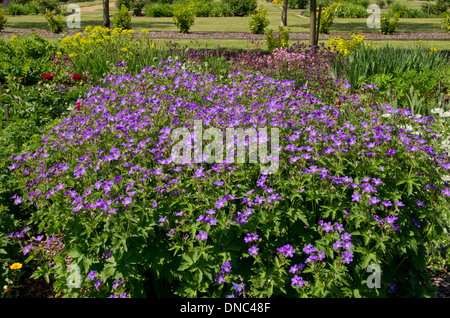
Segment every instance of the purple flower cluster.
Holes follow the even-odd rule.
[[[231,267],[232,269],[230,262],[224,262],[223,266],[222,264],[221,267],[221,273],[216,275],[215,281],[221,284],[225,282],[226,282],[226,275],[231,273]]]
[[[277,248],[277,251],[284,254],[284,256],[289,257],[293,257],[293,256],[295,252],[294,248],[289,244],[287,244],[279,248]]]
[[[414,118],[410,111],[384,105],[362,108],[356,99],[344,101],[367,115],[352,121],[345,120],[339,107],[326,105],[303,88],[297,89],[295,81],[274,79],[263,75],[244,75],[238,71],[230,74],[225,83],[218,83],[216,76],[187,73],[178,62],[163,61],[156,67],[146,67],[137,75],[112,75],[103,79],[102,86],[93,87],[82,101],[84,107],[55,125],[43,139],[41,147],[35,151],[11,158],[10,170],[24,175],[24,192],[13,196],[15,204],[29,203],[44,207],[40,213],[49,213],[57,204],[62,207],[59,212],[68,227],[80,222],[84,225],[107,224],[116,231],[123,228],[123,221],[139,224],[145,218],[163,227],[171,245],[183,236],[185,241],[202,246],[222,244],[215,235],[231,229],[244,233],[245,251],[257,261],[269,252],[257,234],[270,216],[290,207],[291,197],[313,197],[316,192],[342,193],[347,199],[341,210],[346,220],[353,211],[364,209],[379,225],[399,229],[395,223],[406,204],[389,196],[388,184],[394,177],[388,164],[384,164],[369,175],[356,176],[334,171],[332,159],[350,158],[361,165],[378,160],[398,164],[399,152],[429,159],[441,169],[450,170],[448,159],[428,144],[429,140],[391,124],[381,116],[384,112],[403,120],[414,121],[415,126],[429,133],[432,117]],[[204,125],[224,130],[230,127],[275,127],[281,130],[280,157],[283,164],[280,176],[306,182],[297,188],[283,184],[275,177],[260,174],[247,178],[252,170],[226,161],[209,163],[205,154],[194,151],[196,161],[187,161],[179,164],[171,160],[174,143],[170,134],[178,128],[193,128],[193,120],[202,120]],[[291,284],[301,288],[306,282],[296,274],[306,265],[311,266],[327,259],[324,251],[313,241],[305,246],[285,240],[277,250],[285,261],[294,261],[302,251],[308,256],[303,263],[292,266],[289,272],[295,275]],[[344,231],[344,224],[321,219],[317,228],[320,235],[337,237],[333,245],[343,263],[350,264],[353,260],[351,235]],[[277,52],[276,58],[287,63],[300,57],[296,51]],[[427,190],[444,197],[450,196],[448,185],[430,185]],[[223,284],[232,266],[227,261],[214,281]],[[413,208],[430,209],[432,202],[422,199]],[[305,53],[300,64],[320,62]],[[252,140],[248,137],[241,144],[249,151]],[[103,246],[104,258],[112,257],[112,251]],[[11,233],[9,237],[23,238],[25,229],[19,233]],[[25,246],[23,253],[28,254],[32,242]],[[412,217],[411,224],[420,227],[418,220]],[[88,277],[94,282],[97,273],[91,272]],[[110,240],[117,234],[104,232]],[[270,140],[267,135],[257,141]],[[190,141],[195,142],[197,136],[191,136]],[[97,279],[96,288],[103,283]],[[114,282],[116,288],[123,283]],[[232,155],[238,151],[230,148]]]

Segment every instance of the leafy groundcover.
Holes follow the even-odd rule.
[[[69,117],[58,120],[44,132],[44,139],[31,142],[31,151],[10,156],[10,167],[22,187],[12,199],[30,212],[28,226],[20,233],[10,233],[10,239],[20,242],[23,254],[38,264],[34,277],[53,278],[56,292],[71,297],[328,297],[426,296],[433,295],[427,266],[448,229],[450,189],[442,178],[450,168],[449,160],[440,143],[442,127],[431,117],[413,116],[410,111],[343,98],[338,105],[327,105],[291,81],[277,81],[267,77],[235,72],[220,81],[213,75],[188,73],[181,63],[169,59],[154,67],[145,67],[139,75],[111,75],[79,101]],[[240,155],[246,151],[246,161],[226,160]],[[345,83],[337,81],[334,85],[338,91]]]

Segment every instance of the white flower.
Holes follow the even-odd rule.
[[[435,114],[440,113],[438,114],[443,113],[444,110],[440,108],[434,108],[436,109],[432,109],[431,112],[431,113]]]

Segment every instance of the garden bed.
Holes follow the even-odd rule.
[[[449,167],[436,134],[428,134],[428,127],[440,135],[445,129],[445,118],[435,122],[428,116],[418,119],[406,110],[388,105],[376,85],[355,86],[352,93],[346,80],[333,78],[331,64],[337,54],[327,49],[297,45],[268,54],[259,52],[238,52],[231,58],[205,50],[188,50],[174,46],[159,51],[149,40],[128,33],[116,34],[106,42],[90,43],[86,40],[95,32],[97,38],[105,35],[104,31],[96,28],[79,37],[62,41],[61,47],[21,38],[12,39],[8,61],[14,66],[14,50],[43,54],[34,69],[35,76],[7,83],[12,97],[27,89],[29,93],[60,91],[61,86],[82,93],[75,103],[75,95],[64,101],[73,101],[64,116],[47,127],[20,151],[8,147],[3,170],[9,177],[5,188],[24,189],[22,193],[2,193],[12,212],[25,214],[29,228],[4,231],[18,245],[5,263],[25,263],[19,297],[56,297],[48,288],[72,297],[112,297],[129,293],[134,297],[171,294],[183,297],[224,297],[234,293],[232,283],[244,281],[248,297],[283,296],[333,297],[434,296],[432,285],[440,287],[438,297],[448,297],[448,278],[442,256],[436,248],[436,240],[448,245],[445,239],[448,185],[440,179]],[[227,122],[245,123],[245,127],[269,122],[282,130],[282,164],[279,172],[267,177],[261,176],[260,166],[250,164],[203,166],[188,166],[166,161],[170,144],[166,137],[170,130],[188,125],[194,118],[224,129]],[[399,61],[407,71],[418,63],[440,72],[446,58],[420,47]],[[360,275],[371,262],[383,265],[383,288],[378,291],[366,286]],[[82,268],[83,292],[66,287],[68,261]],[[364,49],[377,64],[395,51]],[[28,279],[33,270],[38,278],[51,277],[56,286]],[[53,256],[46,247],[50,239],[57,246],[59,233],[65,234]],[[430,274],[430,263],[440,270]],[[20,99],[8,98],[9,104]],[[420,140],[415,132],[424,134]],[[398,264],[397,268],[383,264]]]

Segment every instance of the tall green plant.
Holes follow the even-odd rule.
[[[124,5],[122,5],[120,10],[119,11],[113,18],[113,22],[114,28],[120,28],[125,30],[130,29],[131,29],[131,20],[132,18],[127,7]]]
[[[51,11],[48,11],[44,16],[49,26],[50,30],[54,33],[61,33],[63,30],[63,19],[61,15],[59,14],[55,16]]]
[[[334,19],[337,11],[341,4],[340,2],[335,2],[327,6],[323,7],[321,14],[319,31],[320,34],[329,34],[331,30],[331,28],[334,23]]]
[[[450,31],[450,15],[449,13],[445,13],[443,16],[442,21],[442,27],[446,33],[449,33]]]
[[[289,33],[290,29],[286,27],[279,26],[278,31],[279,32],[273,33],[275,32],[271,29],[267,29],[265,32],[266,38],[266,42],[268,47],[268,51],[272,53],[275,48],[287,48],[289,45],[289,40],[290,36]]]
[[[256,13],[252,15],[249,23],[250,27],[250,31],[255,34],[264,34],[265,29],[269,24],[270,22],[267,16],[267,10],[263,7],[265,6],[260,6],[260,7]]]
[[[0,30],[4,30],[7,20],[6,16],[5,18],[5,13],[3,9],[0,9]]]
[[[398,13],[397,12],[391,19],[388,14],[383,14],[381,15],[380,24],[381,24],[380,31],[381,33],[386,35],[390,35],[396,32],[398,27],[399,17]]]
[[[193,9],[193,4],[192,2],[187,5],[182,3],[174,4],[173,15],[174,22],[177,28],[180,33],[188,33],[195,20],[195,15]]]

